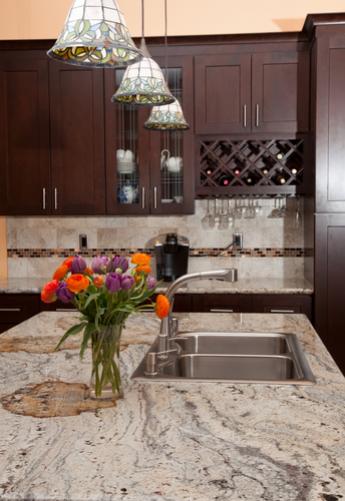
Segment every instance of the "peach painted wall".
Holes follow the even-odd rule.
[[[326,12],[340,12],[345,10],[345,4],[343,0],[293,0],[286,1],[268,0],[243,0],[236,2],[229,0],[168,0],[169,16],[169,35],[243,33],[289,31],[300,30],[302,26],[307,13]],[[72,0],[0,0],[0,39],[33,39],[56,38],[64,21]],[[163,12],[164,0],[146,0],[146,14],[147,34],[154,36],[162,35],[164,30],[163,23]],[[124,13],[130,30],[133,35],[140,35],[140,10],[141,0],[118,0],[119,5]]]

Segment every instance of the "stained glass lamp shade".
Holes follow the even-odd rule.
[[[128,65],[133,63],[142,58],[141,52],[135,45],[131,37],[122,14],[119,9],[115,0],[74,0],[63,29],[58,39],[52,48],[48,51],[48,55],[61,61],[72,64],[86,66],[112,67]]]
[[[189,129],[189,126],[185,119],[181,106],[178,100],[177,99],[171,104],[163,106],[157,106],[153,107],[150,115],[148,120],[144,124],[145,128],[153,130],[184,130]]]
[[[173,103],[175,99],[168,87],[161,69],[157,63],[150,57],[143,38],[140,49],[144,56],[140,61],[129,66],[126,70],[120,86],[117,91],[112,97],[112,101],[128,104],[145,105],[153,105],[158,106]]]

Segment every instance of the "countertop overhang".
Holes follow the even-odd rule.
[[[304,314],[179,314],[181,329],[292,332],[298,335],[317,381],[313,386],[277,386],[248,384],[208,383],[144,384],[130,380],[130,376],[158,332],[159,322],[151,313],[129,318],[122,340],[121,364],[125,396],[112,408],[83,413],[78,416],[41,419],[13,414],[0,407],[0,499],[5,500],[23,499],[42,500],[128,500],[132,501],[181,500],[196,501],[253,499],[311,501],[332,499],[345,493],[345,380]],[[79,317],[74,313],[43,312],[0,336],[0,398],[26,385],[56,380],[89,383],[90,357],[80,362],[76,340],[59,352],[52,353],[57,340]]]

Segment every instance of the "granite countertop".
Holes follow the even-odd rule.
[[[219,293],[236,294],[234,293],[247,294],[306,294],[310,295],[313,294],[313,287],[311,283],[302,278],[284,278],[280,279],[274,278],[261,278],[241,279],[234,283],[229,283],[212,280],[190,282],[188,285],[179,289],[179,293]],[[11,278],[7,280],[0,280],[0,293],[39,293],[43,284],[50,279],[40,278]],[[169,284],[164,283],[158,290],[163,292]]]
[[[123,334],[121,360],[125,398],[117,401],[116,407],[87,412],[71,417],[37,418],[15,414],[0,406],[0,500],[45,500],[208,501],[212,500],[283,501],[335,501],[345,495],[345,380],[307,319],[304,315],[236,314],[179,314],[182,330],[262,330],[297,333],[317,381],[314,386],[286,386],[216,383],[191,383],[147,384],[131,381],[130,376],[157,333],[159,324],[152,314],[131,317]],[[88,383],[90,367],[89,353],[82,363],[79,358],[75,337],[64,350],[52,353],[58,337],[79,318],[75,313],[43,312],[0,336],[0,399],[26,386],[57,380],[67,383]]]

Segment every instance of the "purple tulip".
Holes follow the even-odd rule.
[[[85,270],[87,266],[87,265],[86,261],[81,257],[80,256],[76,256],[73,260],[71,265],[71,269],[72,273],[76,274],[83,273]]]
[[[127,271],[129,266],[128,261],[125,257],[119,256],[117,255],[112,258],[107,267],[107,271],[112,272],[116,271],[119,272],[125,272]]]
[[[56,291],[56,295],[58,299],[64,303],[70,303],[74,299],[74,295],[67,287],[66,283],[64,282],[60,282]]]
[[[115,272],[111,272],[106,276],[105,285],[109,292],[114,293],[118,292],[121,288],[121,276],[120,274]]]
[[[122,275],[121,278],[121,287],[123,290],[127,290],[131,289],[135,282],[134,278],[130,275]]]
[[[93,258],[91,265],[92,270],[96,273],[101,274],[105,274],[110,261],[110,259],[106,256],[97,256]]]
[[[153,290],[156,286],[157,284],[157,280],[152,276],[148,276],[146,282],[147,287],[149,290]]]

